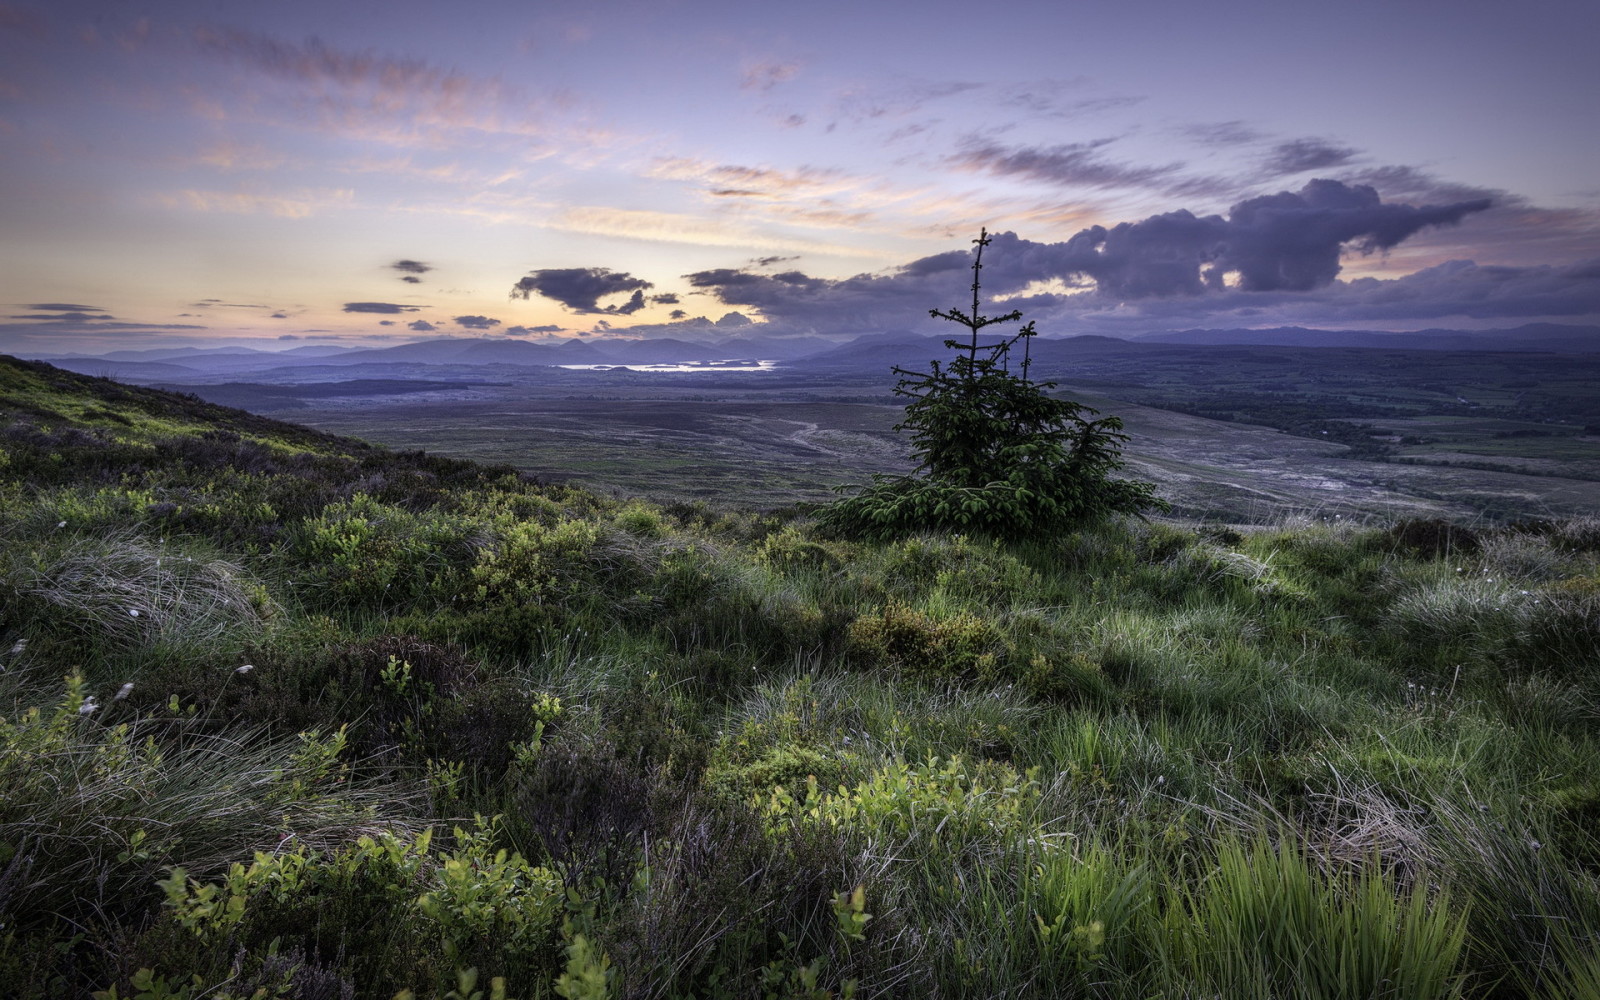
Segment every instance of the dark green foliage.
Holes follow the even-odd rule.
[[[1439,519],[1408,519],[1395,524],[1387,533],[1394,546],[1423,557],[1471,556],[1480,550],[1481,544],[1478,534],[1470,528]]]
[[[1029,380],[1029,342],[1036,332],[1031,321],[1006,340],[980,344],[980,331],[991,325],[1021,319],[1019,310],[991,318],[979,314],[979,274],[983,247],[990,243],[984,232],[975,243],[972,311],[930,309],[931,315],[969,328],[969,341],[946,340],[946,346],[961,353],[947,364],[932,360],[926,372],[894,368],[901,377],[895,394],[910,398],[904,419],[895,429],[910,433],[920,476],[878,477],[863,492],[822,509],[818,521],[841,534],[886,539],[920,531],[944,530],[1013,538],[1060,532],[1111,514],[1133,514],[1162,506],[1151,484],[1110,478],[1121,466],[1122,422],[1079,403],[1049,395],[1055,384]],[[1012,351],[1020,346],[1018,374],[1011,371]]]

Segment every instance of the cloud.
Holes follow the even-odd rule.
[[[1481,265],[1469,260],[1453,260],[1392,281],[1364,278],[1342,284],[1343,295],[1327,305],[1340,310],[1345,319],[1434,318],[1446,304],[1453,314],[1475,318],[1510,318],[1534,316],[1579,316],[1600,314],[1600,257],[1564,266],[1547,265],[1524,267]]]
[[[350,302],[344,304],[343,311],[347,313],[360,313],[393,314],[420,311],[421,307],[417,306],[380,302]]]
[[[538,269],[517,280],[510,293],[513,298],[527,299],[535,294],[558,301],[572,311],[582,314],[605,313],[626,315],[644,308],[643,290],[654,287],[654,283],[623,272],[614,272],[606,268]],[[598,303],[601,298],[633,292],[626,304],[601,307]]]
[[[1091,86],[1091,81],[1083,77],[1066,80],[1054,79],[1020,83],[1003,88],[998,94],[999,102],[1004,107],[1016,108],[1036,116],[1060,119],[1074,118],[1102,111],[1120,109],[1143,103],[1144,97],[1124,96],[1085,97],[1076,95]]]
[[[285,319],[289,318],[287,314],[281,311],[278,311],[271,314],[269,318],[278,319]]]
[[[669,314],[669,318],[673,320],[679,320],[684,318],[688,315],[683,309],[675,309]]]
[[[543,325],[531,327],[517,325],[505,329],[504,334],[511,336],[527,336],[535,334],[561,332],[563,327],[556,325]]]
[[[1045,147],[1007,147],[994,143],[975,139],[969,140],[962,152],[947,158],[947,163],[959,169],[996,175],[1016,177],[1058,185],[1095,189],[1124,188],[1145,188],[1164,189],[1185,165],[1180,162],[1159,166],[1138,166],[1106,160],[1099,152],[1116,140],[1104,139]]]
[[[743,70],[740,83],[741,89],[763,92],[770,91],[773,87],[796,77],[801,69],[801,64],[794,61],[769,60],[747,64]]]
[[[355,199],[355,189],[302,189],[279,193],[248,191],[227,192],[191,189],[156,196],[156,200],[169,208],[185,208],[206,213],[253,214],[265,212],[281,218],[300,219],[309,218],[324,208],[349,206]]]
[[[26,305],[25,308],[42,312],[87,313],[103,313],[108,311],[100,307],[69,303],[39,303]]]
[[[1316,179],[1300,189],[1240,201],[1226,217],[1179,210],[1112,227],[1090,226],[1060,244],[1035,243],[1009,233],[996,234],[985,258],[984,290],[992,296],[1018,297],[1016,304],[1076,315],[1121,308],[1138,315],[1200,313],[1226,302],[1229,308],[1289,301],[1333,285],[1341,269],[1341,253],[1388,250],[1427,227],[1452,225],[1489,207],[1488,199],[1420,206],[1383,202],[1372,188]],[[759,274],[752,268],[707,270],[685,275],[691,286],[727,305],[758,309],[778,333],[854,333],[914,326],[930,306],[957,303],[971,259],[970,251],[952,251],[915,260],[891,271],[839,279],[815,278],[798,271]]]
[[[378,322],[380,326],[391,326],[395,325],[395,321],[389,320],[383,320]]]
[[[61,313],[42,313],[13,315],[7,318],[19,320],[32,320],[56,322],[82,322],[112,319],[110,315],[105,313],[63,312]]]
[[[1111,227],[1093,226],[1042,252],[1051,273],[1039,273],[1033,278],[1080,275],[1093,279],[1100,295],[1120,299],[1196,294],[1225,287],[1231,277],[1245,291],[1306,291],[1329,284],[1339,275],[1341,253],[1347,246],[1363,253],[1390,249],[1426,227],[1457,224],[1468,215],[1491,207],[1488,198],[1423,207],[1382,202],[1374,188],[1313,179],[1298,192],[1285,192],[1248,199],[1233,206],[1228,217],[1200,216],[1181,210]]]
[[[1238,120],[1224,122],[1186,125],[1179,129],[1179,133],[1192,140],[1206,146],[1223,147],[1246,145],[1257,142],[1264,138],[1263,134]]]
[[[458,325],[469,329],[486,330],[501,325],[501,320],[479,315],[464,315],[454,317],[454,322]]]
[[[417,332],[431,332],[437,329],[434,325],[424,320],[418,320],[407,324],[408,328]]]
[[[836,193],[854,186],[858,182],[842,170],[806,167],[790,170],[732,164],[720,164],[687,157],[661,157],[653,162],[647,174],[652,177],[699,182],[713,197],[763,197],[778,198],[797,195],[812,197],[828,193]]]
[[[219,114],[227,112],[222,101],[238,101],[244,115],[289,128],[314,128],[340,136],[341,140],[366,139],[410,149],[427,146],[441,148],[465,141],[476,144],[510,137],[526,148],[549,152],[557,135],[552,124],[574,110],[578,102],[571,90],[556,85],[541,93],[529,93],[499,78],[443,68],[422,59],[337,47],[314,38],[298,43],[250,30],[205,25],[193,31],[194,44],[200,52],[259,74],[234,92],[207,98]],[[602,131],[579,124],[560,129],[561,149],[585,150]]]
[[[1268,175],[1276,177],[1346,165],[1357,156],[1358,150],[1315,138],[1303,138],[1277,144],[1272,150],[1263,168]]]
[[[649,300],[652,304],[667,305],[675,305],[679,303],[679,296],[674,293],[664,293],[650,296]]]
[[[386,266],[391,269],[402,272],[400,280],[409,284],[419,284],[423,281],[420,276],[435,270],[433,266],[424,262],[408,259],[400,259]]]

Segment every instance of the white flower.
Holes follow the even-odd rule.
[[[21,653],[25,650],[27,643],[27,639],[19,639],[11,648],[9,651],[9,655],[17,655]]]
[[[99,707],[92,696],[83,700],[78,710],[79,716],[86,716],[96,711]]]
[[[128,613],[131,617],[136,618],[140,617],[141,612],[137,609],[128,609]]]
[[[134,688],[134,682],[127,682],[122,686],[114,697],[113,701],[118,701],[123,700],[129,696]]]
[[[58,522],[57,527],[58,529],[67,527],[67,522],[64,520]]]
[[[254,669],[253,664],[246,663],[234,669],[235,674],[246,674]]]

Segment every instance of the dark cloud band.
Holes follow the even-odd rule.
[[[382,302],[350,302],[343,305],[343,312],[351,313],[395,314],[420,311],[422,307]]]

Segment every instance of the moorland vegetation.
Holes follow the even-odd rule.
[[[1255,529],[1111,517],[1007,540],[936,529],[885,540],[841,538],[802,518],[610,498],[463,461],[381,449],[175,396],[0,358],[0,984],[15,998],[753,997],[1590,998],[1600,995],[1600,704],[1600,521],[1363,524],[1303,519]]]

